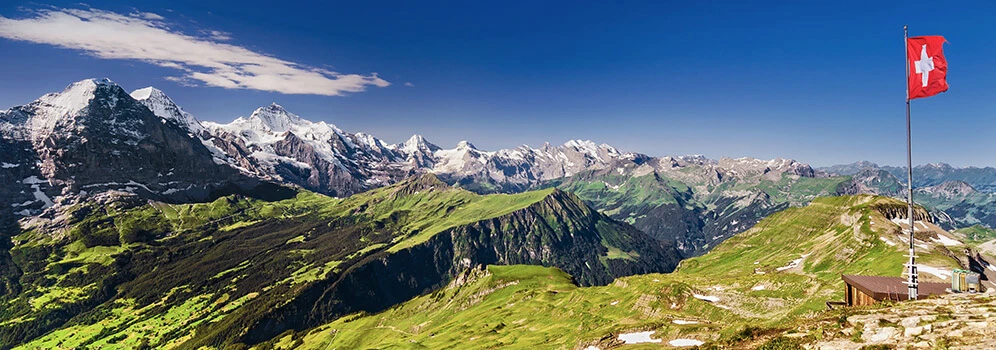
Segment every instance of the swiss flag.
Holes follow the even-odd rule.
[[[943,55],[942,45],[947,41],[941,36],[921,36],[907,38],[908,82],[908,99],[912,99],[929,97],[948,90],[948,85],[946,81],[947,63]]]

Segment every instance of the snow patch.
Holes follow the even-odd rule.
[[[668,342],[669,345],[676,347],[682,347],[699,346],[705,343],[699,340],[691,339],[687,339],[681,338],[679,339],[675,339]]]
[[[150,189],[145,185],[137,182],[133,180],[130,180],[126,185],[136,186],[140,187],[149,192],[154,193],[156,193]]]
[[[172,188],[170,188],[162,192],[163,195],[169,195],[182,191],[188,190],[192,188],[193,188],[193,184],[189,185],[184,189]]]
[[[292,165],[300,169],[311,169],[311,165],[309,164],[290,157],[282,156],[273,153],[260,151],[257,151],[250,154],[255,158],[261,162],[268,165],[273,166],[279,163],[287,163]]]
[[[697,324],[700,322],[695,321],[691,321],[685,320],[676,319],[672,321],[672,323],[680,325],[688,325],[693,324]]]
[[[930,248],[929,246],[923,243],[918,243],[914,242],[914,246],[925,250],[929,250]],[[905,237],[904,236],[900,236],[900,240],[905,244],[909,244],[909,240]],[[904,230],[905,233],[908,234],[908,230]]]
[[[38,179],[37,176],[31,176],[21,181],[24,184],[30,184],[34,192],[33,194],[36,199],[45,203],[44,208],[48,208],[54,206],[54,202],[40,189],[41,184],[47,184],[48,182],[44,180]]]
[[[945,270],[940,268],[928,266],[927,265],[917,264],[917,269],[918,273],[923,272],[928,273],[943,279],[950,279],[952,274],[951,270]]]
[[[767,288],[763,285],[759,285],[752,287],[751,290],[756,291],[758,291],[766,289]]]
[[[962,245],[962,243],[956,240],[955,240],[943,235],[939,235],[938,234],[939,238],[935,238],[931,237],[931,241],[932,240],[941,244],[945,246],[953,246]]]
[[[641,332],[619,334],[618,339],[622,341],[626,344],[653,343],[659,343],[663,341],[660,339],[652,339],[651,335],[655,333],[655,331],[647,331]]]
[[[20,166],[20,164],[14,164],[3,162],[1,163],[0,164],[0,168],[12,168]]]
[[[891,246],[895,246],[896,244],[896,243],[890,240],[885,238],[885,237],[880,236],[879,238],[888,245]]]
[[[702,300],[713,303],[717,302],[721,299],[720,298],[715,296],[709,296],[697,294],[693,294],[693,297],[697,299]]]
[[[799,266],[805,258],[809,256],[811,254],[803,254],[801,257],[792,261],[787,265],[782,267],[776,268],[777,271],[782,271],[794,268]]]

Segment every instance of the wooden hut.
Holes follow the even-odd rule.
[[[888,300],[895,301],[903,301],[908,300],[908,289],[904,279],[897,277],[850,275],[841,275],[846,285],[845,292],[845,302],[847,306],[856,306],[871,305],[877,302]],[[947,294],[950,285],[945,283],[918,282],[918,300],[932,295]]]

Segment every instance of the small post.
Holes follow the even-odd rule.
[[[908,300],[916,300],[918,296],[917,268],[915,262],[915,254],[914,233],[915,227],[913,202],[912,173],[911,140],[910,106],[909,89],[909,76],[910,72],[909,63],[909,59],[907,55],[908,47],[908,26],[904,25],[904,59],[906,63],[906,121],[907,141],[908,193],[908,197],[909,237],[909,251],[908,274]]]

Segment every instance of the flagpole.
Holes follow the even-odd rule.
[[[909,58],[905,57],[906,67],[906,120],[907,142],[908,195],[907,202],[908,202],[909,232],[909,252],[908,275],[908,300],[916,300],[918,296],[917,268],[915,264],[915,256],[914,231],[915,227],[913,201],[912,176],[911,137],[910,107],[909,86]],[[907,54],[908,48],[908,26],[904,25],[904,54]]]

